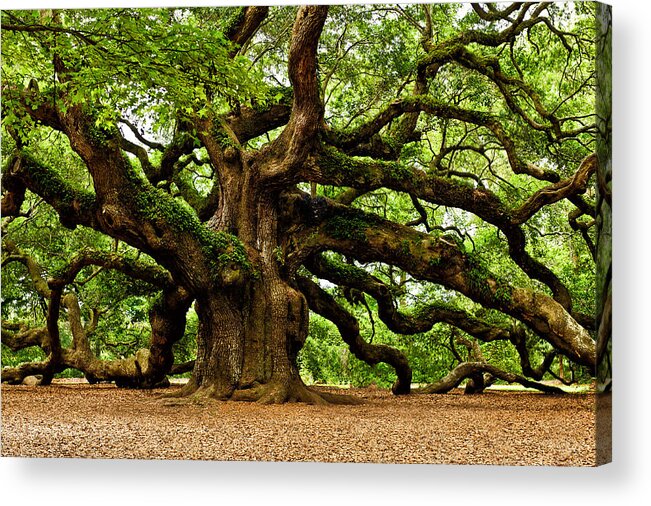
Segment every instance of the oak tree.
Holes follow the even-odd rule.
[[[42,374],[45,384],[66,367],[81,370],[91,381],[110,380],[122,385],[152,387],[172,372],[192,369],[191,379],[177,395],[275,403],[289,401],[322,402],[342,399],[306,387],[296,361],[308,334],[310,313],[332,321],[355,357],[370,364],[386,363],[395,370],[394,394],[409,394],[413,377],[408,356],[401,348],[369,340],[353,309],[361,302],[393,335],[414,336],[443,324],[455,329],[449,343],[460,364],[424,392],[446,392],[469,377],[475,391],[498,379],[557,392],[539,382],[558,356],[592,370],[596,362],[594,305],[595,215],[593,182],[596,169],[594,6],[590,4],[513,3],[509,4],[464,4],[16,11],[2,12],[3,267],[20,266],[22,289],[36,294],[44,306],[45,326],[23,325],[4,312],[2,343],[14,349],[40,345],[45,356],[3,370],[3,381],[19,382],[28,375]],[[126,282],[158,297],[148,310],[150,343],[131,356],[109,360],[97,355],[90,343],[103,314],[78,298],[82,284],[101,271],[118,273],[105,289],[119,291]],[[57,215],[58,227],[80,230],[95,241],[76,250],[45,244],[60,264],[49,271],[22,237],[44,207]],[[196,360],[174,364],[174,345],[183,337],[190,306],[197,312]],[[507,371],[489,362],[477,342],[507,342],[519,360],[520,371]],[[72,342],[62,345],[60,327],[65,315]]]

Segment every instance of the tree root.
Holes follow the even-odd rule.
[[[207,401],[212,400],[228,400],[232,394],[232,390],[220,388],[215,384],[197,385],[195,381],[192,379],[180,389],[160,394],[159,398],[163,400],[163,404],[170,406],[193,404],[203,404]]]
[[[308,387],[298,380],[293,380],[285,382],[276,381],[262,384],[256,383],[247,388],[228,390],[212,384],[197,386],[192,380],[179,390],[162,394],[160,397],[165,405],[170,406],[193,404],[203,404],[209,400],[224,400],[247,402],[253,402],[261,404],[277,404],[298,402],[316,405],[341,404],[355,405],[362,404],[363,400],[353,396],[315,390]]]
[[[279,404],[289,402],[301,402],[309,404],[321,405],[334,404],[360,404],[364,402],[360,399],[350,395],[337,394],[328,392],[320,392],[314,389],[309,388],[300,381],[296,380],[286,382],[272,382],[264,384],[259,384],[248,389],[236,390],[231,397],[231,400],[255,402],[262,404]]]

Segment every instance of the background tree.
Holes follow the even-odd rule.
[[[84,372],[89,378],[136,386],[156,386],[173,368],[175,342],[180,353],[196,338],[196,360],[173,371],[192,368],[192,377],[178,395],[267,402],[342,400],[305,387],[296,359],[307,339],[310,310],[335,325],[353,355],[369,364],[386,363],[395,373],[394,393],[409,393],[413,375],[407,345],[395,335],[416,336],[412,343],[432,338],[457,367],[424,391],[443,392],[471,377],[473,392],[498,379],[555,390],[538,382],[560,355],[592,374],[595,365],[594,192],[589,182],[596,170],[594,110],[594,5],[525,3],[275,8],[143,9],[3,12],[3,250],[9,283],[3,283],[3,343],[14,349],[36,344],[44,350],[43,359],[3,370],[3,380],[19,381],[28,374],[42,373],[46,382],[68,366]],[[112,324],[97,335],[106,310],[118,308],[114,326],[149,318],[149,344],[142,333],[125,340]],[[45,317],[45,328],[19,322],[31,310],[32,321]],[[107,358],[96,354],[111,345],[120,349]],[[67,315],[67,337],[60,327],[61,307]],[[51,225],[55,214],[60,224],[54,232],[38,228]],[[197,331],[185,333],[187,314]],[[105,360],[138,349],[128,358]]]

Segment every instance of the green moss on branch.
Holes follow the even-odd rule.
[[[223,232],[214,232],[206,228],[201,222],[195,212],[163,191],[154,187],[133,171],[130,176],[133,187],[133,202],[140,217],[161,227],[170,226],[175,233],[190,235],[199,242],[206,257],[210,259],[214,271],[222,273],[226,269],[234,272],[239,271],[251,273],[253,269],[243,244],[236,236]]]
[[[37,160],[30,153],[21,153],[23,168],[30,182],[29,187],[32,191],[42,197],[56,209],[63,217],[71,214],[80,215],[89,215],[95,211],[96,197],[93,192],[77,189],[66,181],[56,168],[51,167]]]
[[[365,243],[367,239],[366,234],[368,229],[378,225],[382,221],[379,217],[354,209],[349,209],[339,213],[327,220],[325,227],[325,232],[329,235],[336,239],[345,240],[351,240]]]
[[[341,184],[373,185],[382,184],[385,180],[402,181],[414,181],[414,169],[395,162],[380,161],[367,158],[355,157],[347,155],[333,147],[325,147],[319,159],[319,166],[325,178]]]

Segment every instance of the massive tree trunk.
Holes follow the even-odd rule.
[[[307,336],[309,312],[305,298],[292,284],[293,271],[284,268],[282,237],[279,230],[280,192],[291,181],[313,146],[323,113],[316,78],[316,49],[327,11],[324,7],[303,7],[297,14],[289,55],[289,76],[294,88],[293,107],[287,126],[277,141],[266,151],[253,155],[244,152],[236,135],[226,128],[227,142],[212,135],[215,126],[211,120],[207,120],[199,135],[213,163],[220,167],[218,208],[207,224],[211,231],[235,235],[243,245],[252,267],[252,274],[242,283],[225,288],[223,282],[197,295],[197,310],[200,321],[197,356],[191,381],[180,395],[187,394],[265,402],[283,402],[289,400],[319,402],[323,398],[307,390],[300,378],[296,364],[296,356]]]
[[[204,395],[221,399],[256,400],[263,402],[281,402],[287,400],[309,400],[299,375],[295,360],[296,355],[307,335],[308,312],[304,297],[278,276],[278,272],[263,273],[238,293],[215,293],[198,300],[196,306],[200,323],[197,337],[198,349],[191,380],[181,393],[185,395]]]
[[[231,287],[214,286],[197,296],[196,308],[199,319],[197,356],[190,382],[178,395],[206,396],[220,399],[253,400],[272,403],[288,401],[320,402],[322,397],[308,390],[301,380],[296,363],[296,357],[307,336],[309,313],[305,297],[293,285],[291,274],[284,269],[282,258],[282,241],[278,229],[278,205],[281,200],[251,173],[259,173],[255,164],[240,160],[236,171],[223,171],[230,176],[221,184],[219,208],[209,222],[212,230],[236,234],[242,242],[253,265],[253,274],[244,282]]]

